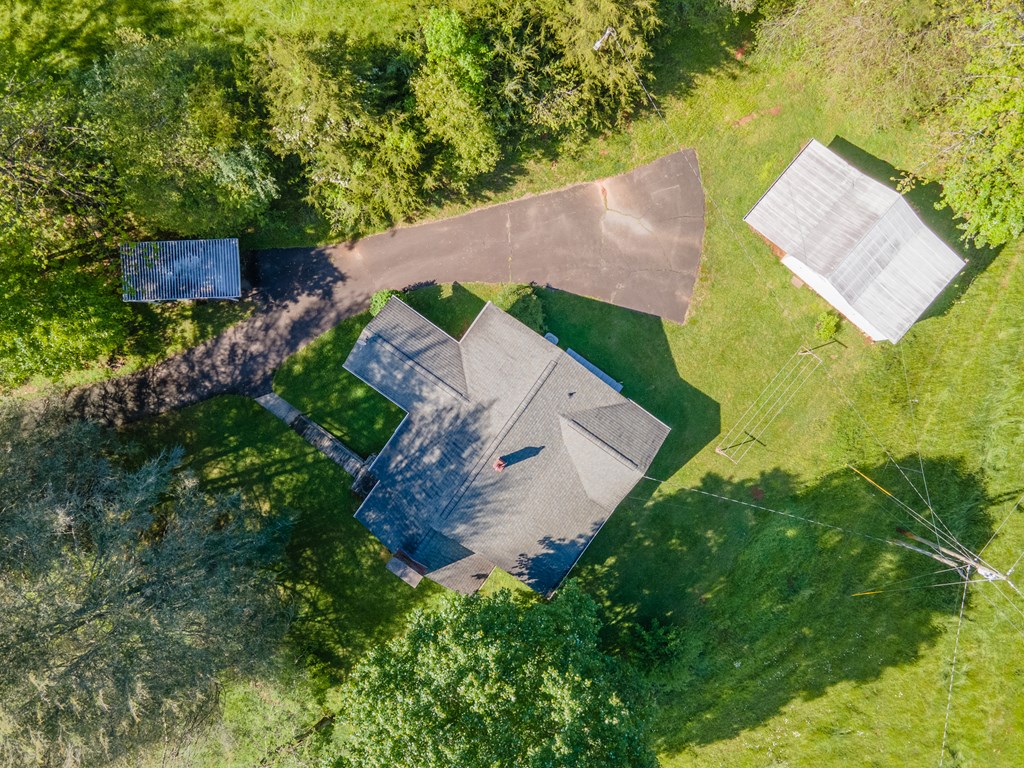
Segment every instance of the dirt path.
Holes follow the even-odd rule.
[[[259,252],[259,277],[256,287],[263,300],[262,310],[214,339],[138,373],[70,392],[68,401],[75,413],[107,423],[121,423],[189,405],[219,394],[237,393],[255,396],[269,391],[272,373],[288,357],[343,320],[365,310],[374,291],[426,282],[535,282],[680,322],[685,318],[698,269],[704,229],[704,197],[693,151],[678,152],[619,176],[474,211],[458,217],[394,230],[349,245]]]

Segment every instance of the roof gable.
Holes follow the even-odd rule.
[[[377,387],[376,381],[393,391],[399,405],[411,398],[403,395],[403,390],[408,387],[413,398],[423,396],[423,386],[432,386],[449,396],[466,399],[467,389],[459,343],[397,297],[392,297],[363,330],[356,344],[357,349],[370,345],[378,347],[365,357],[365,364],[371,368],[374,357],[380,357],[371,385]],[[399,369],[403,371],[398,382],[387,384],[383,381]],[[357,368],[360,361],[352,361]]]
[[[667,435],[669,429],[554,345],[488,303],[454,350],[449,348],[440,359],[423,355],[422,340],[437,338],[403,308],[368,326],[344,366],[397,402],[410,413],[371,467],[379,482],[355,515],[392,551],[403,550],[411,558],[438,572],[460,561],[478,575],[483,563],[500,566],[541,592],[548,593],[558,585],[619,502],[640,479]],[[452,395],[451,360],[460,362],[466,394]],[[460,567],[451,569],[453,584],[476,583]],[[418,352],[423,363],[411,364],[407,355],[396,354],[399,344]],[[506,463],[503,472],[493,470],[499,457]],[[437,554],[455,546],[458,556]],[[407,322],[416,332],[409,343],[410,332],[401,326]]]
[[[786,263],[872,337],[898,341],[963,267],[965,262],[930,231],[900,194],[866,175],[813,139],[743,219],[786,253]],[[794,260],[814,272],[810,277],[792,264]]]

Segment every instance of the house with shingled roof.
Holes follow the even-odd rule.
[[[376,482],[355,515],[394,555],[386,567],[414,587],[423,577],[466,595],[477,591],[495,567],[502,568],[545,596],[557,588],[618,505],[644,475],[670,431],[666,425],[620,393],[588,366],[488,302],[459,342],[396,297],[364,329],[343,366],[404,410],[406,417],[369,468]]]

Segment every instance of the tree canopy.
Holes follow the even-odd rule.
[[[643,692],[635,678],[597,647],[599,623],[594,602],[572,584],[562,589],[551,602],[516,600],[507,590],[488,597],[449,597],[436,612],[418,612],[403,635],[369,654],[354,670],[341,717],[351,737],[341,765],[369,768],[415,765],[421,768],[446,768],[455,765],[471,768],[586,766],[595,767],[655,766],[656,761],[648,743]]]
[[[7,404],[0,413],[0,763],[12,766],[98,766],[123,757],[139,746],[179,732],[213,707],[222,675],[254,669],[284,626],[285,614],[271,568],[281,553],[286,526],[247,507],[238,497],[209,497],[200,491],[195,480],[179,471],[181,451],[163,454],[126,469],[124,450],[92,424],[66,421],[53,410],[33,414]]]
[[[246,236],[307,216],[335,237],[357,237],[411,218],[428,207],[481,192],[531,152],[573,151],[590,134],[625,124],[646,102],[640,80],[653,84],[652,64],[660,28],[688,25],[717,36],[746,13],[766,54],[797,58],[823,75],[833,99],[857,105],[862,119],[888,129],[911,122],[932,125],[930,145],[920,150],[927,175],[944,186],[943,201],[962,221],[965,238],[980,245],[1004,243],[1024,232],[1024,129],[1021,58],[1024,24],[1015,0],[697,0],[667,5],[648,0],[453,0],[430,8],[404,7],[401,25],[376,36],[349,26],[271,25],[253,15],[251,28],[234,18],[212,26],[181,24],[180,9],[115,4],[108,18],[89,2],[65,9],[58,2],[17,6],[0,38],[0,298],[0,387],[124,357],[142,334],[138,314],[120,304],[116,245],[128,239]],[[616,31],[600,52],[592,47],[609,26]],[[700,56],[679,66],[706,66]]]
[[[89,106],[103,140],[103,146],[116,171],[126,206],[148,232],[168,232],[183,237],[235,234],[257,221],[277,194],[276,182],[268,169],[257,124],[243,102],[244,87],[236,80],[245,74],[224,50],[187,38],[161,39],[122,29],[110,54],[94,68],[88,88]]]
[[[97,132],[80,109],[73,85],[44,75],[26,76],[0,72],[0,237],[0,383],[0,387],[12,385],[35,373],[51,374],[83,364],[109,353],[125,340],[128,314],[118,295],[110,289],[110,273],[105,258],[125,225],[111,167],[105,162]]]
[[[1000,245],[1024,233],[1024,13],[1016,0],[996,0],[969,5],[965,18],[970,30],[969,41],[973,52],[966,67],[966,77],[955,92],[937,141],[945,203],[964,218],[964,234],[979,245]]]

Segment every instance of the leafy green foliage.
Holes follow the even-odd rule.
[[[647,0],[624,2],[617,0],[554,2],[547,0],[488,0],[472,6],[470,23],[481,30],[481,37],[492,52],[490,110],[504,130],[528,136],[546,134],[578,142],[588,130],[619,123],[630,117],[643,96],[635,73],[651,79],[644,66],[651,53],[646,41],[659,24],[654,4]],[[593,45],[611,25],[617,32],[601,51],[594,52]]]
[[[830,341],[835,337],[840,327],[841,319],[838,313],[831,310],[821,312],[815,323],[815,334],[818,339],[825,342]]]
[[[369,310],[371,317],[375,317],[384,307],[392,297],[397,297],[402,298],[404,292],[391,289],[384,289],[374,293],[371,299]]]
[[[543,304],[531,285],[509,283],[504,285],[492,301],[495,305],[538,333],[543,334],[546,330],[544,318]]]
[[[0,295],[3,299],[3,310],[0,314],[0,388],[16,386],[33,375],[55,375],[108,356],[124,344],[130,333],[130,311],[114,291],[120,277],[109,273],[104,265],[65,265],[43,271],[26,265],[15,271],[0,270]]]
[[[84,251],[93,255],[101,245],[94,231],[119,213],[117,197],[111,191],[111,174],[97,148],[98,138],[93,128],[75,107],[76,95],[68,84],[39,75],[24,77],[9,73],[0,82],[0,97],[4,106],[0,114],[0,256],[5,263],[20,262],[45,266],[52,260]]]
[[[127,206],[149,232],[167,232],[182,236],[220,236],[236,234],[259,220],[278,191],[261,151],[255,125],[240,99],[239,71],[224,52],[187,38],[160,39],[124,29],[118,36],[113,52],[94,70],[89,90],[89,105],[101,127],[106,150],[115,166]]]
[[[642,71],[650,52],[646,40],[658,24],[652,3],[603,0],[595,8],[584,0],[568,2],[489,0],[456,9],[433,9],[424,16],[420,40],[382,49],[352,42],[336,34],[278,35],[262,45],[255,58],[258,82],[266,100],[273,148],[282,157],[294,155],[301,161],[311,202],[339,233],[351,236],[407,218],[437,193],[465,192],[471,182],[490,172],[523,141],[543,135],[560,140],[579,140],[588,130],[625,120],[642,95],[632,66]],[[614,47],[597,55],[592,45],[609,23],[617,26]]]
[[[411,83],[416,101],[416,111],[423,121],[428,139],[440,142],[444,147],[439,161],[441,178],[456,185],[493,170],[501,155],[494,125],[485,110],[487,67],[491,53],[479,40],[470,36],[461,17],[455,11],[432,9],[424,22],[423,33],[426,48],[425,63]]]
[[[109,166],[104,163],[93,128],[77,110],[75,92],[66,84],[40,76],[22,77],[10,74],[0,84],[0,98],[5,106],[0,112],[0,300],[0,387],[15,385],[31,374],[52,374],[110,353],[126,339],[128,312],[115,292],[120,283],[106,262],[110,247],[123,228],[119,220],[122,211]]]
[[[341,764],[371,768],[413,763],[423,768],[529,766],[653,766],[657,763],[648,744],[647,729],[635,682],[596,646],[599,626],[594,601],[569,584],[550,603],[517,601],[504,589],[489,597],[448,597],[436,613],[416,612],[406,633],[384,647],[370,652],[353,673],[341,718],[352,734]]]
[[[959,32],[959,18],[950,11],[951,0],[796,0],[789,9],[784,5],[770,10],[770,18],[758,28],[759,43],[764,48],[786,57],[799,50],[806,61],[826,73],[837,101],[860,111],[865,118],[881,126],[892,126],[920,115],[936,106],[961,75],[969,52]]]
[[[966,69],[966,76],[952,97],[935,148],[941,153],[943,202],[965,219],[962,229],[977,245],[1001,245],[1024,232],[1024,52],[1024,20],[1019,3],[1012,0],[998,0],[985,3],[971,3],[966,17],[972,54]]]
[[[351,235],[401,219],[418,206],[421,187],[421,141],[408,115],[400,111],[383,112],[378,101],[395,86],[387,70],[376,79],[356,76],[359,60],[345,40],[336,34],[318,38],[308,35],[275,37],[264,44],[255,61],[255,72],[267,101],[273,149],[281,156],[296,155],[303,164],[309,187],[309,199],[338,232]]]
[[[920,168],[930,166],[943,187],[942,202],[963,219],[964,238],[980,246],[1001,245],[1024,232],[1024,58],[1020,53],[1024,40],[1024,21],[1015,0],[866,0],[797,0],[791,8],[773,9],[757,31],[760,47],[787,58],[797,52],[827,75],[833,95],[845,105],[880,126],[893,126],[931,116],[932,140]]]
[[[125,451],[89,423],[67,423],[55,411],[28,412],[7,404],[0,413],[0,655],[0,761],[7,765],[101,765],[198,721],[215,704],[221,675],[255,668],[285,625],[282,606],[270,567],[279,559],[285,526],[244,505],[237,496],[212,498],[201,492],[193,478],[177,472],[181,451],[165,453],[129,470],[119,465]]]

